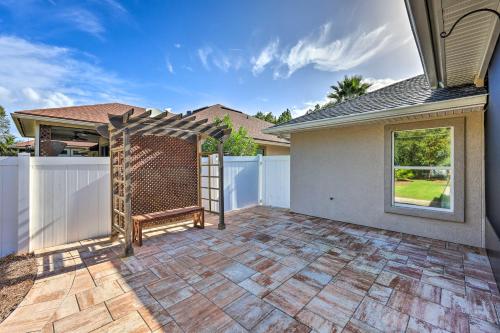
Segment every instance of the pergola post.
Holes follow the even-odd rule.
[[[115,210],[114,196],[114,181],[113,158],[113,153],[111,148],[114,146],[115,142],[113,134],[113,130],[111,126],[108,127],[109,135],[109,146],[110,168],[110,182],[111,194],[110,198],[111,208],[111,230],[110,241],[116,241],[119,235],[117,231],[114,229],[115,215],[114,208]]]
[[[131,205],[131,151],[130,136],[129,129],[125,128],[123,131],[123,159],[124,199],[124,220],[125,242],[125,247],[124,256],[128,257],[134,254],[132,242],[132,233],[133,233]]]
[[[224,186],[223,161],[224,157],[223,148],[223,142],[219,140],[218,147],[218,175],[219,185],[218,183],[219,189],[219,220],[218,229],[220,230],[224,230],[225,228],[224,215]]]

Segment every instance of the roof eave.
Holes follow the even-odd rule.
[[[26,137],[23,126],[21,125],[20,120],[19,118],[14,116],[14,113],[11,113],[11,116],[18,131],[22,137]]]
[[[254,138],[254,140],[257,144],[268,145],[280,146],[285,147],[289,147],[291,143],[287,142],[276,141],[261,139]]]
[[[411,27],[417,47],[425,74],[431,88],[435,89],[439,87],[442,80],[442,70],[438,67],[442,62],[437,60],[436,50],[435,49],[433,40],[429,14],[429,8],[426,0],[405,0],[406,7]]]
[[[72,125],[89,127],[93,127],[105,123],[98,122],[94,122],[78,120],[63,118],[35,115],[26,114],[15,112],[10,114],[16,123],[21,119],[40,121],[54,122]]]
[[[379,110],[330,118],[316,120],[264,129],[262,132],[268,134],[281,135],[293,132],[331,127],[353,125],[405,116],[413,116],[433,113],[449,109],[484,106],[487,102],[487,94],[473,96],[453,99],[445,101],[433,102],[403,107]]]

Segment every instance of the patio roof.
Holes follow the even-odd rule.
[[[440,332],[499,331],[500,297],[485,250],[448,242],[291,213],[287,210],[255,207],[227,214],[227,230],[216,230],[216,216],[208,217],[206,229],[192,229],[180,224],[161,229],[150,230],[144,244],[133,257],[119,258],[122,244],[96,240],[88,240],[37,253],[38,278],[23,302],[0,326],[0,332],[47,330],[55,332],[135,329],[139,331],[281,332],[286,331],[302,332],[317,331],[369,332],[426,331]]]

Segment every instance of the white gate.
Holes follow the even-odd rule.
[[[290,208],[290,156],[264,156],[262,166],[262,204],[265,205],[286,208]]]

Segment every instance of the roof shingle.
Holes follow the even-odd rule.
[[[254,139],[280,143],[284,143],[289,144],[288,140],[280,138],[274,135],[262,133],[262,130],[273,126],[273,124],[243,113],[243,112],[226,107],[220,104],[216,104],[214,105],[205,107],[192,111],[192,113],[196,118],[196,120],[204,119],[208,119],[209,122],[213,122],[217,118],[222,119],[227,114],[229,115],[235,128],[244,127],[248,132],[249,136]]]
[[[145,108],[119,103],[107,103],[103,104],[87,105],[55,108],[39,109],[16,111],[15,114],[23,114],[55,118],[98,123],[109,123],[107,114],[119,115],[123,114],[133,108],[135,110],[134,115],[137,115],[146,111]]]
[[[401,81],[347,101],[343,102],[322,110],[310,113],[294,119],[286,123],[275,126],[275,128],[281,126],[302,123],[311,121],[370,112],[428,103],[444,101],[459,98],[486,94],[487,90],[483,87],[479,88],[474,85],[465,85],[435,89],[431,89],[424,75],[420,75]]]

